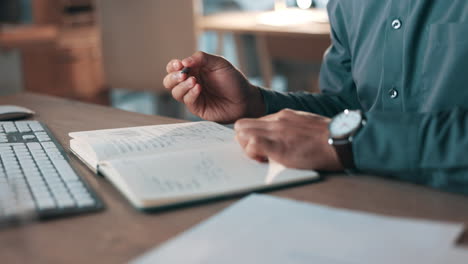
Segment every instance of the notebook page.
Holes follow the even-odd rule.
[[[318,174],[314,171],[287,169],[279,170],[271,182],[265,182],[271,172],[268,164],[262,164],[248,158],[236,142],[221,146],[213,147],[209,149],[191,150],[178,153],[170,153],[163,156],[140,156],[136,158],[120,159],[107,162],[103,165],[112,167],[120,175],[105,175],[111,180],[118,180],[119,189],[130,189],[137,200],[143,201],[144,205],[176,202],[178,200],[187,200],[212,196],[218,194],[237,192],[248,189],[294,181],[317,178]]]
[[[210,146],[234,141],[234,134],[233,130],[212,122],[192,122],[176,124],[147,126],[112,129],[79,132],[75,132],[68,134],[73,138],[82,143],[87,143],[96,153],[97,160],[102,161],[135,154],[140,153],[164,154],[168,151],[175,151],[183,149],[187,149]]]

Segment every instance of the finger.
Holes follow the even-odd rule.
[[[258,137],[267,138],[271,140],[272,138],[271,132],[267,130],[263,129],[256,129],[249,128],[245,129],[241,129],[236,131],[236,139],[243,149],[245,149],[249,141],[253,138]]]
[[[179,72],[176,72],[166,75],[163,81],[163,84],[165,88],[171,90],[181,83],[182,82],[186,80],[188,76],[187,74]]]
[[[201,92],[201,85],[197,83],[197,84],[184,95],[183,100],[184,104],[189,105],[193,105],[196,101]]]
[[[235,122],[234,127],[234,131],[239,131],[245,129],[269,129],[271,126],[271,122],[270,120],[258,119],[249,118],[245,118],[239,120]]]
[[[293,119],[293,118],[298,116],[298,114],[296,114],[300,111],[297,111],[289,109],[286,108],[276,113],[264,116],[259,119],[269,121],[289,120]]]
[[[200,51],[198,51],[189,57],[182,60],[182,63],[184,67],[199,67],[204,65],[207,61],[208,54],[205,53]]]
[[[184,96],[188,93],[190,89],[191,89],[196,85],[196,81],[195,77],[189,77],[188,79],[184,81],[179,84],[173,89],[172,90],[172,96],[178,101],[183,101]]]
[[[322,116],[315,114],[307,112],[302,111],[298,111],[290,109],[284,109],[276,113],[259,118],[263,120],[276,121],[282,120],[291,121],[304,122],[304,119],[313,120],[318,120],[322,121],[327,119],[329,119]]]
[[[182,63],[184,67],[196,68],[203,67],[211,71],[214,71],[223,68],[232,66],[229,62],[222,57],[214,55],[199,51],[198,51],[189,57],[184,59],[181,63]]]
[[[245,148],[248,142],[249,137],[243,133],[241,131],[240,133],[236,133],[235,135],[235,139],[239,144],[241,147],[241,148],[245,150]]]
[[[274,114],[272,114],[261,117],[258,119],[265,121],[278,121],[279,119],[278,114],[276,113]]]
[[[176,59],[173,59],[167,64],[166,69],[167,73],[170,73],[182,70],[183,66],[181,61]]]
[[[250,138],[244,150],[245,150],[246,155],[253,159],[258,161],[261,162],[265,162],[269,159],[268,158],[272,153],[274,149],[274,142],[270,140],[267,138],[259,136],[255,136],[255,137]]]

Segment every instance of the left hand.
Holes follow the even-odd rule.
[[[248,156],[255,160],[262,161],[273,160],[289,168],[334,171],[344,170],[333,147],[328,144],[328,125],[331,120],[325,117],[305,112],[286,109],[277,113],[257,119],[241,119],[235,123],[236,138]]]

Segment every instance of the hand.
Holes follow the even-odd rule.
[[[328,136],[329,138],[328,125],[331,119],[314,114],[286,109],[274,114],[258,119],[241,119],[235,123],[236,138],[248,156],[259,161],[273,160],[290,168],[335,171],[344,170],[333,147],[328,144]]]
[[[205,53],[199,51],[184,60],[173,60],[168,63],[167,68],[168,75],[164,79],[163,84],[172,94],[175,99],[185,104],[192,113],[206,120],[214,121],[224,123],[231,123],[240,118],[247,117],[258,117],[264,114],[265,108],[262,96],[258,87],[253,86],[240,71],[236,69],[233,65],[223,58]],[[190,67],[190,72],[187,74],[180,71],[185,67]]]

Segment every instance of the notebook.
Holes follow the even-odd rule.
[[[277,164],[263,164],[248,158],[234,138],[234,130],[212,122],[203,121],[164,125],[159,125],[79,132],[70,133],[70,147],[73,153],[94,171],[103,175],[118,188],[131,203],[135,207],[142,210],[149,210],[220,198],[224,197],[317,180],[319,176],[316,171],[289,169]]]
[[[183,264],[259,264],[263,263],[274,264],[308,264],[312,263],[329,264],[396,264],[412,264],[416,263],[433,264],[445,263],[446,264],[465,263],[468,258],[468,250],[456,247],[455,242],[463,230],[463,224],[429,221],[425,220],[391,217],[312,204],[265,195],[252,194],[185,232],[132,261],[133,264],[160,263]]]

